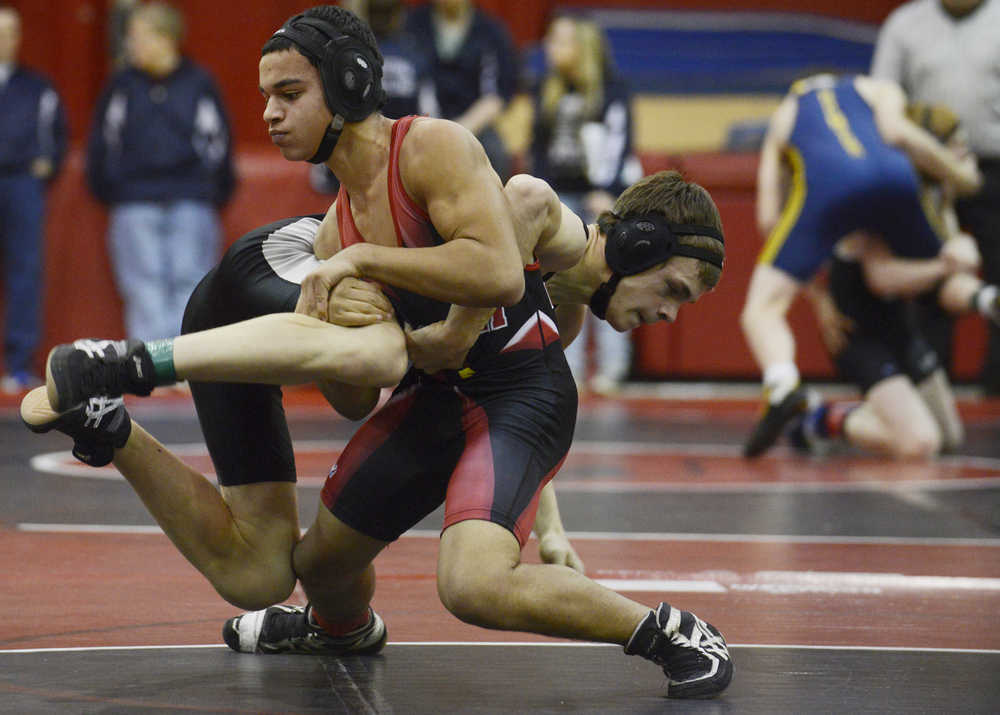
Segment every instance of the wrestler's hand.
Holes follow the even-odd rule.
[[[359,327],[393,319],[394,313],[391,303],[377,284],[352,277],[346,277],[335,285],[328,300],[328,322],[347,327]]]
[[[963,156],[958,163],[958,167],[954,181],[954,188],[957,194],[963,196],[974,194],[982,188],[983,181],[983,177],[978,167],[976,156],[970,153]]]
[[[584,574],[584,564],[563,531],[558,531],[550,531],[539,538],[539,553],[542,561],[547,564],[563,565]]]
[[[855,329],[855,322],[841,313],[837,308],[829,292],[823,291],[814,297],[812,301],[822,339],[827,349],[831,355],[837,355],[846,347],[849,334]]]
[[[407,350],[413,366],[429,374],[444,370],[457,370],[463,367],[467,355],[474,341],[470,342],[463,340],[447,327],[446,321],[440,321],[414,330],[408,325],[404,327]]]
[[[958,233],[945,241],[941,250],[941,257],[944,258],[952,272],[964,272],[975,273],[979,269],[981,262],[981,256],[976,243],[971,235],[964,233]]]
[[[415,330],[407,326],[405,330],[408,353],[414,366],[430,374],[442,370],[457,370],[463,367],[467,354],[494,313],[493,308],[472,308],[452,305],[446,319]]]
[[[360,272],[352,260],[350,249],[344,249],[325,261],[302,281],[300,294],[295,311],[327,322],[329,313],[328,304],[331,293],[336,285],[346,277],[359,276]]]

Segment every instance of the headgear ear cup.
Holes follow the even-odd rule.
[[[276,33],[286,37],[317,62],[319,70],[326,103],[331,112],[350,122],[361,121],[375,111],[383,102],[384,95],[381,84],[382,72],[382,60],[359,39],[341,32],[327,21],[317,17],[299,15],[292,18]]]
[[[604,319],[612,296],[622,278],[640,273],[668,260],[673,256],[685,256],[708,262],[722,269],[723,261],[720,254],[701,247],[678,243],[678,235],[701,235],[713,238],[724,245],[723,234],[713,226],[669,223],[663,215],[645,214],[618,220],[608,231],[605,246],[605,258],[612,271],[612,277],[598,288],[590,298],[590,309],[599,318]]]
[[[653,215],[642,215],[618,221],[611,230],[606,245],[605,255],[609,265],[614,272],[624,275],[632,275],[643,271],[667,259],[675,253],[676,239],[664,217]]]
[[[324,94],[328,107],[336,114],[351,122],[361,121],[377,109],[382,104],[381,65],[362,43],[347,35],[342,35],[327,42],[328,52],[327,58],[321,65]]]

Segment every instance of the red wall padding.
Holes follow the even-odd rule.
[[[753,206],[756,157],[752,155],[705,154],[701,155],[643,157],[647,171],[676,167],[712,192],[721,212],[727,241],[727,262],[723,278],[717,289],[694,305],[684,306],[676,323],[642,327],[634,333],[637,376],[653,378],[723,378],[756,379],[757,373],[737,322],[753,264],[761,244],[755,228]],[[81,337],[123,337],[121,306],[114,287],[105,244],[106,213],[84,187],[82,153],[76,150],[50,193],[46,236],[45,315],[44,343],[36,358],[39,366],[51,345]],[[307,182],[307,165],[285,161],[272,148],[247,148],[238,153],[239,186],[223,216],[227,246],[248,230],[283,217],[324,211],[332,197],[313,192]],[[798,363],[807,377],[829,377],[832,373],[807,307],[800,300],[791,315],[799,345]],[[985,329],[981,319],[969,317],[960,321],[956,344],[957,376],[974,380],[985,348]]]

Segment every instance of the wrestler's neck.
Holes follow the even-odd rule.
[[[588,304],[592,295],[612,274],[605,260],[604,253],[606,239],[595,224],[587,225],[588,241],[583,258],[573,267],[557,273],[546,284],[553,303],[557,305]]]
[[[360,122],[346,124],[330,158],[326,164],[351,195],[359,195],[371,187],[376,180],[384,174],[389,161],[389,153],[393,121],[380,113],[376,112]]]

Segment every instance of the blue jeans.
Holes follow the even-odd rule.
[[[3,283],[5,291],[4,368],[7,373],[32,372],[32,359],[40,338],[43,285],[42,269],[44,250],[43,228],[45,204],[45,188],[43,182],[27,174],[0,177],[0,249],[2,249]]]
[[[184,308],[196,285],[218,260],[221,246],[221,232],[218,214],[211,203],[194,200],[178,200],[163,202],[134,202],[118,204],[110,211],[109,246],[116,283],[124,303],[124,318],[127,337],[148,340],[179,335]]]

